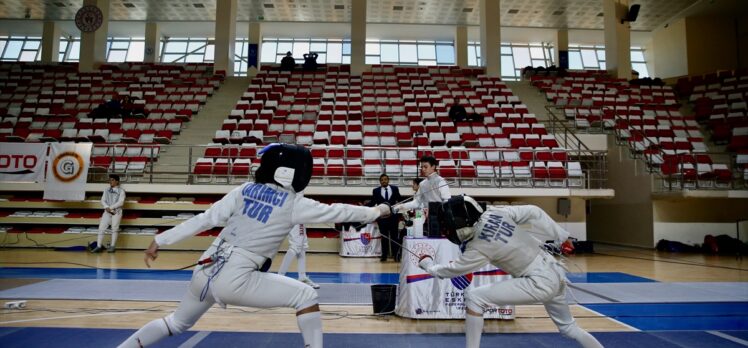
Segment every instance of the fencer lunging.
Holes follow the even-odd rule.
[[[292,226],[304,223],[322,223],[362,221],[373,221],[390,213],[390,207],[383,205],[371,208],[342,204],[326,205],[298,194],[307,186],[311,178],[312,158],[308,149],[297,145],[270,144],[261,151],[261,163],[255,175],[255,182],[248,182],[234,189],[204,212],[157,236],[145,253],[146,265],[157,258],[159,247],[176,243],[218,225],[225,225],[218,237],[199,259],[211,261],[195,268],[188,290],[174,313],[148,323],[122,343],[120,347],[146,347],[165,337],[181,333],[188,329],[215,303],[265,308],[278,307],[291,307],[296,309],[297,321],[306,347],[319,348],[323,346],[322,325],[317,292],[307,285],[291,278],[261,271],[263,265],[275,255]]]
[[[585,348],[602,347],[596,338],[579,327],[572,316],[565,297],[566,283],[565,269],[552,256],[540,248],[542,242],[516,227],[521,224],[532,224],[532,231],[559,243],[565,241],[570,234],[552,220],[543,210],[535,206],[511,206],[491,207],[485,211],[475,200],[468,196],[454,196],[442,205],[442,224],[450,241],[459,245],[465,243],[465,251],[458,259],[448,264],[435,264],[430,256],[422,255],[419,266],[434,277],[449,278],[460,276],[490,263],[512,275],[513,279],[478,287],[465,292],[466,318],[466,348],[479,348],[483,325],[483,313],[489,305],[516,305],[542,303],[553,321],[563,335],[575,340]]]
[[[283,259],[278,271],[278,275],[285,275],[294,259],[297,259],[297,266],[298,280],[316,289],[320,289],[320,286],[309,278],[306,273],[306,263],[305,259],[306,251],[309,248],[308,239],[305,226],[300,224],[293,227],[288,235],[289,244],[288,249]]]

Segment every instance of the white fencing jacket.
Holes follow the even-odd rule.
[[[249,182],[234,189],[204,212],[156,236],[155,241],[160,246],[173,244],[216,226],[225,225],[218,236],[231,245],[244,249],[267,258],[273,257],[293,226],[299,224],[350,222],[358,221],[371,222],[380,217],[379,208],[339,204],[327,205],[273,184],[261,184]]]
[[[473,228],[473,237],[467,244],[464,253],[456,260],[448,264],[435,264],[426,262],[425,269],[429,274],[442,278],[450,278],[462,275],[479,268],[489,263],[505,271],[515,277],[520,277],[526,272],[528,267],[540,253],[545,252],[540,247],[545,240],[553,240],[557,242],[564,242],[570,234],[554,221],[540,208],[530,205],[524,206],[502,206],[490,207],[482,214],[480,219]],[[519,224],[532,224],[530,231],[518,228]],[[542,240],[536,238],[532,235],[538,235]]]
[[[413,200],[404,204],[397,210],[403,211],[421,208],[422,209],[427,209],[430,202],[443,202],[449,200],[451,197],[449,186],[445,180],[436,173],[433,173],[421,182]]]
[[[109,208],[114,210],[114,214],[121,212],[121,209],[124,203],[125,197],[125,191],[119,186],[115,187],[110,187],[104,190],[101,200],[101,203],[104,208]]]

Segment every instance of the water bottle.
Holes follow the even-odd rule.
[[[417,238],[422,238],[423,236],[423,231],[424,219],[422,215],[422,211],[419,209],[417,209],[415,214],[415,218],[413,222],[414,237]]]

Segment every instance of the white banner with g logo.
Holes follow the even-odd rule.
[[[44,193],[44,199],[81,201],[85,199],[85,188],[90,161],[92,143],[51,143],[47,166],[47,172]]]

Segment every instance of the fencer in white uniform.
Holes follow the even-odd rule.
[[[305,226],[301,224],[293,227],[288,235],[288,249],[283,259],[278,271],[278,275],[285,275],[289,268],[291,263],[295,259],[297,262],[297,266],[298,280],[316,289],[320,289],[320,286],[309,278],[306,273],[306,260],[305,256],[309,246]]]
[[[532,233],[536,233],[546,240],[553,240],[559,244],[569,238],[569,233],[551,219],[542,209],[532,205],[491,207],[485,211],[475,200],[468,196],[454,196],[442,205],[442,227],[447,229],[448,239],[459,246],[465,243],[463,255],[448,264],[435,264],[430,256],[422,255],[419,266],[434,277],[445,278],[457,277],[478,269],[489,263],[509,273],[514,278],[465,291],[467,348],[479,348],[483,324],[484,309],[492,305],[516,305],[542,303],[553,321],[564,336],[574,339],[585,348],[603,347],[592,335],[577,326],[566,301],[566,280],[565,271],[552,255],[540,248],[543,243],[528,232],[517,227],[522,224],[532,224]]]
[[[415,209],[428,209],[431,202],[443,202],[449,200],[451,196],[449,185],[436,171],[438,161],[431,156],[424,156],[420,161],[420,170],[424,180],[420,181],[412,201],[395,205],[392,209],[397,213]]]
[[[226,225],[211,246],[199,259],[211,261],[195,268],[188,290],[175,312],[163,318],[151,321],[123,342],[120,347],[145,347],[165,337],[181,333],[188,329],[215,303],[265,308],[278,307],[291,307],[296,309],[297,321],[306,347],[321,348],[323,343],[321,318],[319,310],[317,292],[306,284],[278,274],[261,272],[263,265],[275,255],[292,226],[304,223],[329,223],[334,222],[373,221],[390,213],[390,207],[383,205],[371,208],[344,204],[323,204],[298,194],[307,186],[311,177],[312,158],[308,149],[296,145],[272,144],[262,150],[261,164],[256,173],[254,182],[248,182],[234,189],[204,212],[157,236],[145,253],[145,263],[157,259],[159,247],[176,243],[221,224]]]
[[[104,190],[101,200],[101,203],[104,208],[100,221],[97,238],[97,246],[90,252],[95,253],[103,250],[103,240],[106,229],[111,225],[111,229],[112,235],[110,245],[108,249],[109,252],[115,252],[116,248],[115,246],[117,241],[120,223],[123,215],[123,207],[126,194],[124,190],[119,184],[120,179],[118,175],[109,175],[110,187]]]

